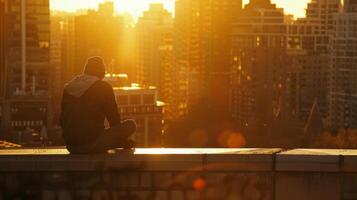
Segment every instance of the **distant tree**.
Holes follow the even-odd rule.
[[[340,129],[337,134],[329,133],[327,133],[327,132],[311,141],[310,146],[310,147],[315,148],[324,148],[345,149],[357,149],[357,130],[355,129]]]

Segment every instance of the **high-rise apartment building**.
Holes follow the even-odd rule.
[[[5,2],[6,1],[2,0],[0,2],[0,99],[1,99],[5,96],[4,92],[5,92],[5,69],[5,28]],[[1,100],[0,102],[0,106],[2,104]]]
[[[2,124],[3,118],[3,105],[5,94],[5,83],[6,78],[5,63],[5,2],[4,0],[0,0],[0,136],[1,134],[3,123]]]
[[[289,70],[289,90],[289,103],[292,110],[301,121],[306,122],[314,102],[317,101],[323,117],[326,118],[328,114],[328,77],[330,61],[330,47],[331,43],[330,39],[334,29],[333,16],[340,11],[342,5],[340,0],[312,0],[307,6],[306,13],[306,17],[298,19],[288,26],[288,53],[291,66],[294,66],[294,70]]]
[[[177,81],[175,81],[177,91],[176,95],[178,114],[184,113],[195,105],[204,103],[219,112],[229,113],[231,105],[230,103],[231,97],[231,80],[232,74],[230,58],[232,24],[240,11],[242,6],[242,1],[232,0],[225,1],[217,0],[176,0],[175,23],[175,33],[174,52],[175,74],[177,74]]]
[[[162,46],[165,45],[165,40],[172,37],[173,19],[170,13],[166,10],[164,8],[162,4],[151,4],[149,10],[145,11],[142,17],[140,17],[136,26],[136,72],[137,70],[136,76],[137,82],[142,84],[149,85],[159,86],[162,75],[160,70],[162,63],[163,56],[160,51]]]
[[[3,118],[2,126],[10,133],[13,131],[22,131],[26,128],[40,129],[44,126],[50,126],[49,122],[50,117],[48,104],[50,91],[49,86],[51,69],[49,62],[50,30],[49,9],[49,0],[31,0],[33,1],[19,0],[15,1],[11,0],[3,0],[5,7],[5,12],[2,16],[2,26],[5,30],[4,40],[1,41],[5,54],[5,59],[0,61],[5,67],[1,73],[1,77],[5,77],[5,95],[3,107]],[[5,41],[5,46],[2,42]]]
[[[75,41],[75,16],[72,14],[66,13],[62,13],[64,14],[60,15],[62,19],[60,22],[61,30],[62,47],[61,58],[62,56],[61,65],[62,63],[61,72],[62,86],[67,82],[71,80],[75,74],[77,67],[75,64],[75,54],[76,50]]]
[[[114,6],[113,2],[106,2],[102,4],[99,4],[99,8],[97,11],[89,9],[86,15],[75,16],[74,23],[74,29],[75,33],[74,37],[75,45],[74,59],[75,57],[74,66],[75,66],[74,73],[79,74],[81,73],[88,57],[95,56],[102,56],[108,65],[108,71],[113,72],[117,71],[121,64],[120,61],[120,54],[121,34],[123,29],[124,21],[123,17],[117,16],[114,15]]]
[[[302,50],[292,51],[288,49],[289,65],[290,68],[288,72],[287,94],[287,101],[289,109],[300,121],[306,123],[310,114],[312,107],[316,101],[319,106],[322,117],[326,118],[328,114],[328,82],[329,60],[329,56],[323,55],[309,54]]]
[[[352,13],[356,13],[357,11],[357,2],[354,0],[344,0],[344,4],[343,9],[344,12]]]
[[[63,39],[62,34],[63,26],[62,17],[58,16],[51,15],[50,20],[51,20],[50,31],[50,62],[52,69],[51,79],[52,79],[50,86],[52,90],[53,103],[56,108],[55,109],[57,114],[59,112],[59,108],[62,90],[63,89],[62,78],[62,64],[63,56],[62,58]]]
[[[298,20],[297,24],[305,25],[305,30],[308,35],[310,30],[312,31],[312,37],[307,38],[304,40],[306,36],[303,32],[298,33],[303,36],[302,41],[305,44],[310,43],[312,46],[314,51],[320,54],[329,54],[329,36],[334,30],[334,24],[333,15],[339,12],[342,7],[341,0],[312,0],[308,5],[306,11],[306,18]],[[303,28],[300,25],[300,32]]]
[[[287,26],[283,10],[278,8],[268,0],[252,0],[244,8],[235,22],[233,29],[233,44],[231,60],[233,64],[233,69],[235,73],[234,83],[233,114],[242,129],[247,132],[260,132],[270,126],[273,121],[275,116],[279,109],[283,109],[281,105],[285,105],[286,72],[287,70],[286,51],[287,37]]]
[[[54,125],[55,126],[59,125],[60,108],[62,97],[62,95],[65,84],[73,78],[75,74],[74,70],[76,69],[74,65],[75,58],[74,23],[74,15],[76,14],[66,12],[52,11],[50,18],[50,53],[51,77],[50,87],[51,89],[51,101],[49,102],[51,106]]]
[[[5,1],[7,9],[6,10],[6,42],[7,62],[6,62],[8,70],[7,95],[9,97],[16,97],[29,94],[39,96],[46,96],[48,93],[49,80],[48,79],[50,73],[49,66],[49,56],[50,34],[49,27],[50,23],[49,14],[49,2],[45,0],[29,1]]]
[[[168,119],[174,118],[175,113],[173,111],[174,102],[173,95],[176,89],[171,86],[175,75],[173,72],[173,19],[170,13],[166,10],[164,8],[162,4],[151,4],[149,10],[144,12],[143,16],[138,21],[136,28],[136,81],[141,84],[157,87],[158,93],[158,99],[168,104],[165,111],[165,118]]]
[[[333,16],[340,11],[342,7],[341,0],[312,0],[307,6],[306,12],[306,16],[303,18],[299,18],[288,26],[288,49],[302,49],[309,54],[322,55],[328,55],[329,53],[330,36],[334,30],[334,23]]]
[[[357,128],[357,78],[357,24],[357,1],[344,1],[344,10],[334,16],[334,33],[332,37],[331,52],[331,65],[329,81],[329,110],[328,125],[331,130],[336,131],[341,128]]]

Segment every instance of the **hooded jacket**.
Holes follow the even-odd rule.
[[[66,84],[63,95],[60,121],[63,131],[63,136],[67,145],[72,146],[77,146],[89,144],[95,141],[100,134],[103,134],[104,128],[104,120],[107,119],[111,127],[120,124],[120,117],[118,112],[114,94],[112,87],[107,83],[94,76],[86,75],[81,75]]]

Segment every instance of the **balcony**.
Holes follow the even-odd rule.
[[[272,149],[137,149],[133,152],[125,151],[101,155],[71,155],[64,149],[18,149],[0,150],[0,199],[75,199],[123,199],[194,200],[198,199],[207,200],[227,199],[250,200],[338,200],[336,199],[347,200],[357,199],[357,150],[349,150],[296,149],[292,150]]]

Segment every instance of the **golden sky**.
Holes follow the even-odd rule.
[[[174,9],[174,0],[113,0],[115,3],[116,10],[120,12],[128,12],[132,14],[135,18],[141,15],[142,12],[147,9],[149,4],[155,2],[163,3],[168,10],[173,11]],[[61,10],[74,11],[78,9],[96,8],[99,2],[107,1],[105,0],[50,0],[51,4],[51,9],[57,10]],[[308,1],[311,0],[272,0],[272,2],[276,3],[279,7],[283,7],[287,13],[293,14],[297,17],[304,16],[305,12],[304,10]],[[250,0],[243,0],[245,4]]]

